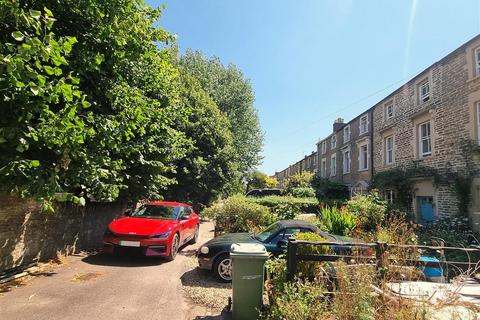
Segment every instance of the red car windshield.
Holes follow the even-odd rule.
[[[132,212],[131,217],[144,218],[148,218],[168,220],[176,220],[184,209],[184,207],[178,206],[170,206],[148,205],[144,205]]]

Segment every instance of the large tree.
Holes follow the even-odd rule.
[[[263,133],[260,126],[257,112],[254,106],[254,94],[250,83],[239,69],[232,64],[225,67],[217,57],[209,58],[204,56],[199,52],[188,51],[181,58],[181,63],[183,67],[191,75],[198,80],[202,87],[223,112],[228,116],[230,123],[230,129],[233,135],[236,156],[235,158],[238,164],[238,171],[241,177],[246,179],[251,171],[261,162],[261,153],[263,142]]]
[[[188,109],[180,102],[178,74],[169,44],[173,38],[155,24],[161,15],[160,9],[153,9],[136,0],[89,1],[83,0],[46,1],[28,0],[0,0],[0,66],[2,76],[0,80],[1,103],[0,136],[0,182],[2,189],[49,198],[62,196],[82,203],[84,199],[113,200],[121,195],[132,200],[142,197],[159,198],[164,189],[176,180],[169,174],[175,169],[174,162],[185,156],[189,142],[185,135],[177,126],[188,118]]]
[[[185,157],[176,162],[177,170],[174,176],[178,182],[169,187],[165,197],[174,199],[206,205],[225,192],[226,188],[235,176],[237,168],[237,163],[234,159],[235,153],[232,134],[229,129],[229,120],[225,114],[221,112],[216,104],[201,87],[197,80],[185,72],[182,72],[181,100],[191,112],[187,122],[179,123],[179,128],[191,139],[192,145]]]

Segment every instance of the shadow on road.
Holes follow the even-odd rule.
[[[223,311],[222,312],[222,313],[218,315],[212,316],[198,316],[193,319],[194,320],[224,320],[231,319],[231,315],[229,312]]]
[[[126,267],[147,267],[151,266],[160,265],[166,262],[168,262],[162,258],[158,257],[146,257],[133,254],[117,255],[106,254],[101,252],[97,253],[90,254],[82,259],[82,261],[88,264],[97,265],[107,266]]]
[[[165,258],[161,257],[147,257],[142,255],[137,252],[133,251],[123,250],[125,251],[113,255],[100,252],[93,252],[88,254],[82,261],[89,264],[98,265],[108,266],[129,267],[145,267],[159,265],[168,262]],[[186,244],[179,249],[178,255],[181,255],[189,257],[195,255],[195,250],[193,249],[184,250],[188,245]]]
[[[209,270],[199,269],[201,268],[195,268],[184,273],[180,278],[183,286],[188,287],[212,288],[227,289],[231,289],[231,283],[223,283],[216,279]]]

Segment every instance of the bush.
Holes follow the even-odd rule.
[[[348,201],[346,205],[348,209],[351,213],[355,214],[358,220],[359,226],[363,231],[368,232],[374,232],[378,226],[382,224],[385,218],[387,206],[386,202],[381,200],[377,192],[372,192],[365,196],[357,196]]]
[[[311,198],[315,197],[315,191],[313,188],[309,187],[297,187],[299,188],[294,188],[291,190],[291,194],[293,197],[302,198]]]
[[[272,212],[277,215],[278,219],[292,219],[299,214],[306,213],[316,213],[319,209],[318,201],[314,198],[298,198],[290,196],[267,196],[269,197],[255,198],[248,198],[251,202],[263,205],[269,207]]]
[[[350,234],[350,233],[357,225],[355,216],[353,215],[344,208],[339,209],[335,207],[330,207],[326,206],[322,208],[320,213],[322,222],[328,232],[337,235],[345,236]]]
[[[342,201],[348,199],[349,193],[348,187],[343,184],[333,181],[329,180],[328,178],[324,178],[317,174],[311,181],[311,185],[315,191],[316,197],[319,199],[334,199]]]
[[[214,220],[216,231],[229,233],[238,232],[245,232],[258,231],[274,222],[276,220],[274,215],[270,211],[268,207],[249,201],[246,197],[237,195],[226,199],[222,202],[218,202],[203,211],[204,215]]]
[[[294,188],[306,188],[311,187],[311,182],[314,176],[314,174],[309,172],[301,172],[303,173],[298,173],[294,175],[293,175],[286,180],[284,184],[284,192],[287,194],[291,195]]]
[[[308,279],[314,279],[316,276],[321,274],[323,264],[318,262],[312,261],[299,261],[297,268],[297,273],[300,277]],[[329,250],[329,246],[311,245],[299,245],[298,248],[298,254],[311,255],[320,255],[327,254]],[[323,237],[316,233],[310,232],[301,232],[294,236],[296,240],[301,240],[315,242],[327,242]]]
[[[290,283],[288,282],[283,283],[279,291],[279,294],[271,302],[269,309],[264,312],[260,315],[261,319],[277,320],[277,319],[300,320],[314,320],[323,318],[326,312],[325,301],[323,292],[323,288],[316,283],[302,282],[298,281]]]

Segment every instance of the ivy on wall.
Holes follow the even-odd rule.
[[[373,178],[371,187],[382,191],[393,190],[395,193],[394,203],[402,207],[408,211],[412,211],[412,201],[414,193],[414,187],[416,179],[428,177],[432,179],[435,186],[444,185],[449,185],[451,189],[455,194],[457,199],[458,213],[466,217],[472,199],[471,188],[473,178],[479,171],[475,163],[474,154],[480,154],[480,148],[474,141],[468,140],[463,140],[458,143],[463,157],[464,165],[462,169],[454,171],[448,165],[448,162],[444,168],[433,168],[428,166],[424,166],[415,161],[406,166],[393,168],[376,174]]]

